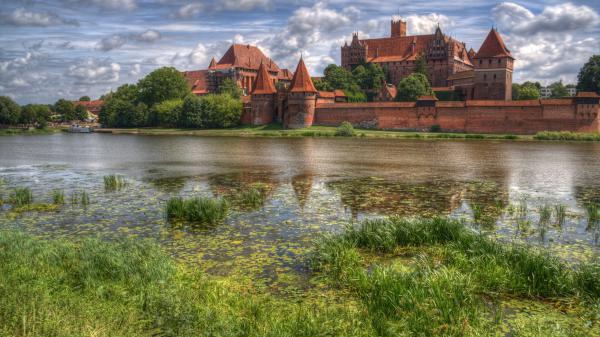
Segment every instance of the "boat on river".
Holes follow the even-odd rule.
[[[77,124],[76,124],[69,126],[68,132],[73,133],[91,133],[93,130],[93,128],[89,126],[81,126]]]

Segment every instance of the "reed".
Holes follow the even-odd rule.
[[[88,206],[90,202],[89,196],[87,192],[84,190],[82,190],[80,194],[80,203],[84,208]]]
[[[188,199],[184,199],[180,197],[169,198],[166,204],[166,214],[167,220],[174,220],[185,221],[193,223],[212,225],[216,224],[224,220],[228,212],[228,202],[223,199],[219,199],[203,197],[193,197]]]
[[[59,189],[55,189],[51,191],[51,195],[53,204],[57,205],[61,205],[65,204],[65,196],[63,191]]]
[[[107,175],[103,177],[104,183],[105,191],[110,192],[119,191],[124,188],[128,184],[126,180],[123,176],[112,174],[111,175]]]
[[[596,228],[600,222],[600,212],[596,203],[589,203],[586,205],[587,225],[588,230],[590,230]]]
[[[550,223],[552,211],[550,205],[545,204],[539,208],[539,223],[542,224],[546,225]]]
[[[11,193],[9,197],[9,201],[14,207],[18,207],[28,205],[32,203],[33,203],[33,195],[29,187],[20,187],[19,188],[15,188]]]
[[[567,209],[565,205],[561,204],[554,205],[554,209],[555,221],[558,226],[562,228],[564,225],[566,221],[566,213]]]

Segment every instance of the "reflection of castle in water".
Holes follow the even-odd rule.
[[[354,178],[334,181],[327,183],[327,187],[339,193],[342,204],[349,209],[353,217],[366,213],[373,214],[409,216],[437,216],[446,215],[461,207],[462,203],[466,201],[472,205],[476,204],[490,214],[499,218],[501,212],[497,205],[508,205],[508,193],[506,188],[494,182],[474,182],[438,181],[418,183],[409,183],[373,178]]]

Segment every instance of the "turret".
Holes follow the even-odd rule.
[[[261,62],[259,67],[257,76],[253,84],[253,90],[251,94],[251,124],[256,125],[261,125],[273,123],[275,107],[274,106],[274,102],[276,91],[273,81],[267,70],[267,67]]]
[[[316,95],[317,91],[314,85],[302,57],[300,60],[295,71],[290,88],[288,92],[288,108],[284,116],[284,128],[302,128],[311,126],[313,122],[314,118],[316,102]]]
[[[512,76],[514,64],[514,58],[506,47],[500,35],[493,27],[477,53],[473,58],[475,70],[474,99],[487,100],[512,100]]]
[[[406,22],[401,20],[402,19],[396,20],[392,19],[391,22],[391,37],[402,37],[407,35],[407,24]]]

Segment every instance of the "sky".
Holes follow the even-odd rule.
[[[471,0],[454,1],[442,0],[416,1],[332,0],[324,1],[281,0],[3,0],[0,4],[0,95],[10,96],[19,103],[54,103],[58,98],[76,99],[85,94],[95,99],[125,83],[134,83],[153,70],[163,66],[173,66],[180,70],[206,69],[212,57],[219,59],[231,43],[253,44],[258,46],[281,67],[294,70],[301,53],[312,76],[319,76],[328,64],[340,62],[340,47],[357,31],[361,38],[389,37],[391,17],[400,17],[408,22],[408,34],[430,34],[439,23],[443,32],[478,50],[492,26],[497,27],[516,60],[514,82],[537,81],[546,84],[559,80],[574,84],[579,68],[594,54],[600,54],[600,0],[562,1],[524,1],[510,2]]]

